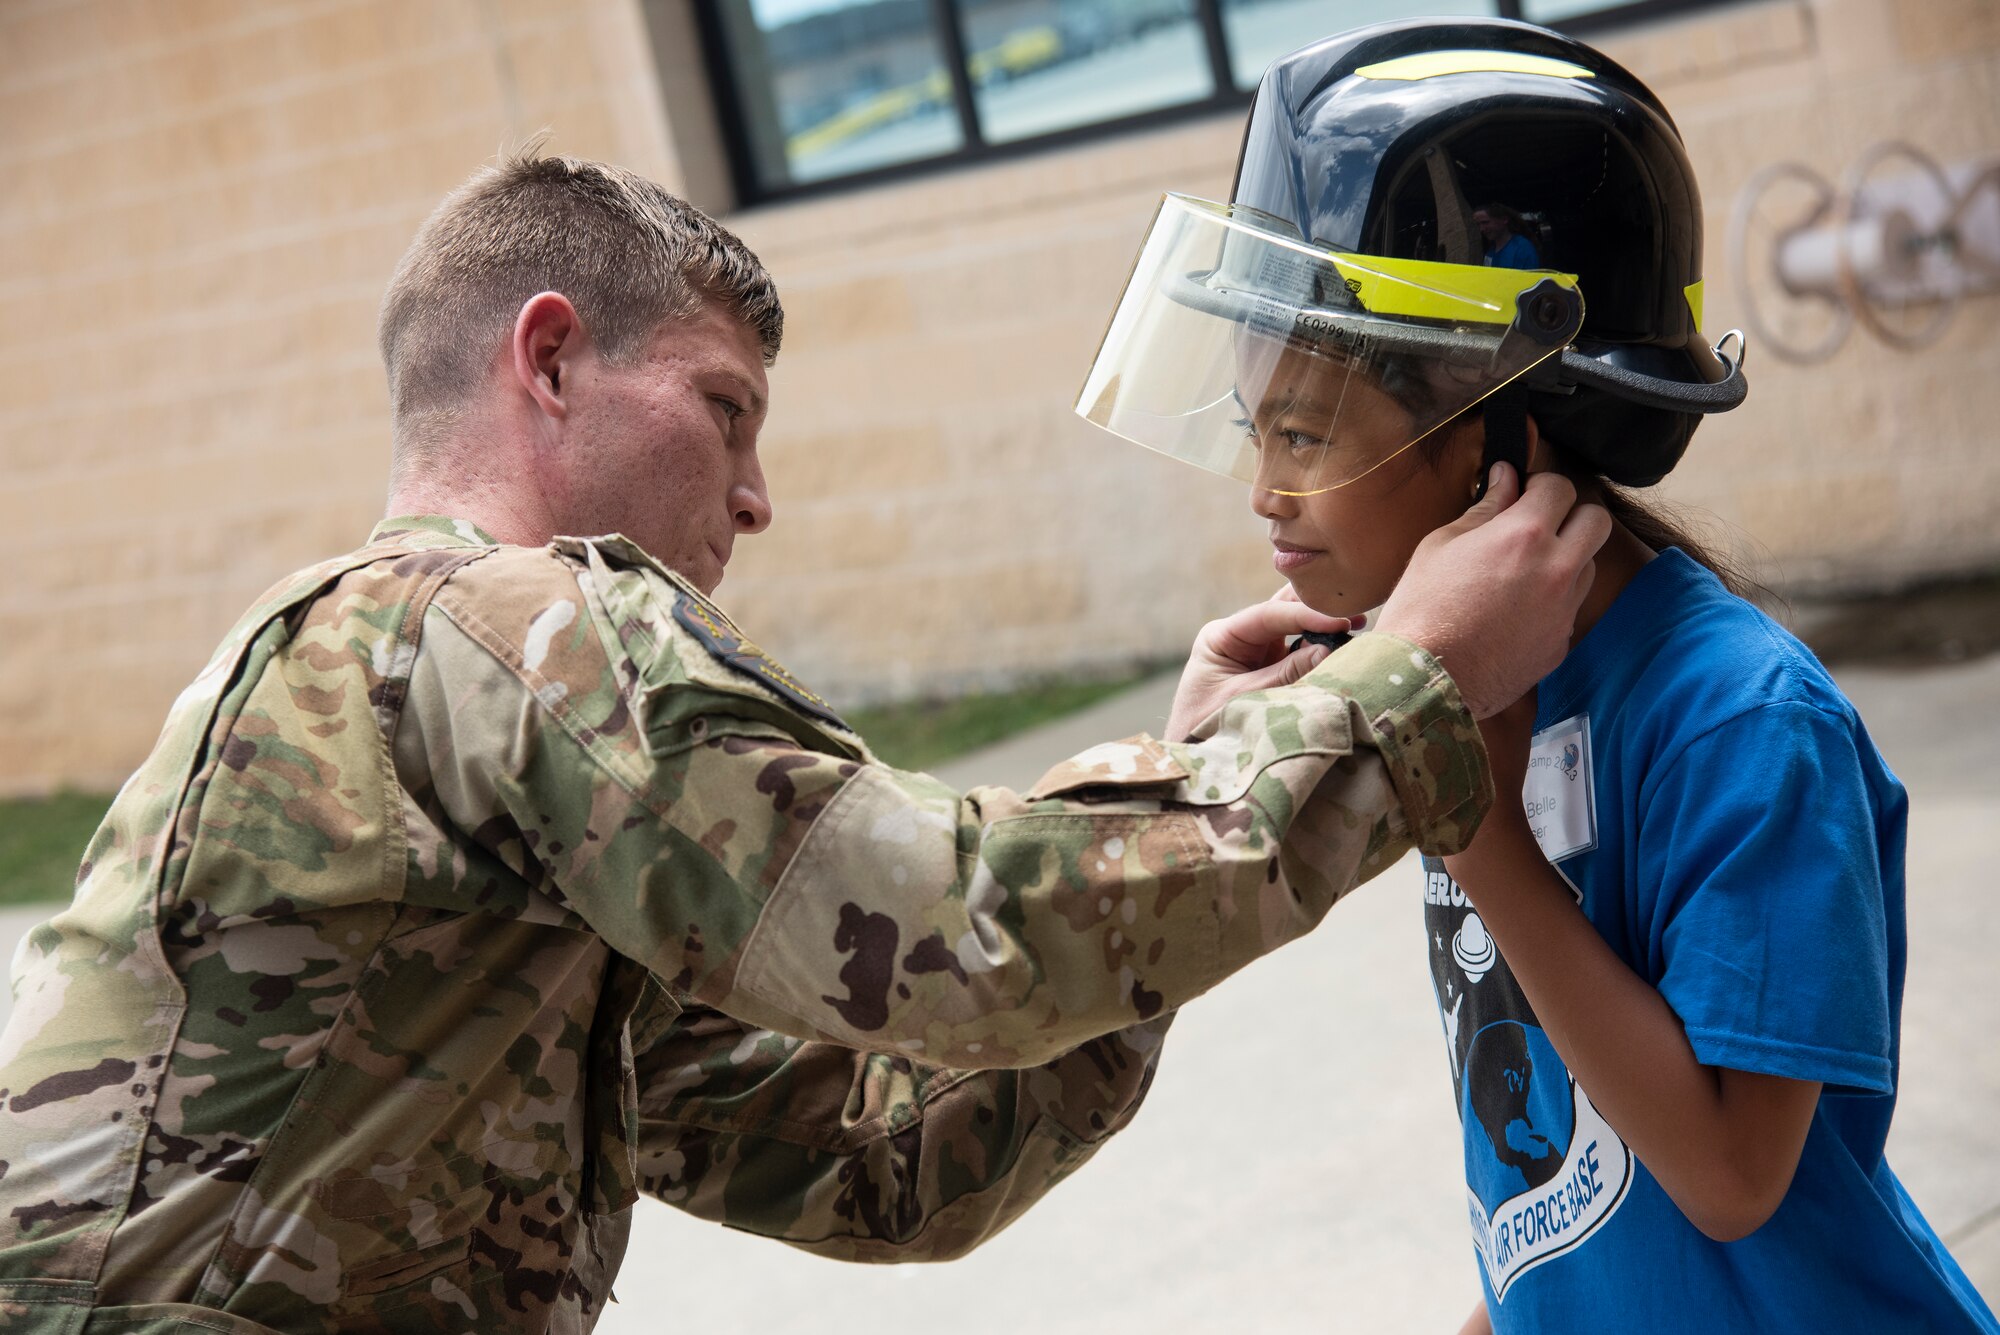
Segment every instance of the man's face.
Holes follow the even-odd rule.
[[[1476,210],[1472,215],[1473,221],[1483,238],[1489,243],[1496,241],[1507,229],[1504,223],[1484,210]]]
[[[578,534],[621,532],[707,593],[719,584],[737,536],[762,531],[771,521],[771,506],[755,448],[769,393],[760,345],[754,332],[723,311],[706,306],[698,316],[659,329],[631,365],[615,366],[596,355],[583,360],[573,372],[582,382],[565,390],[572,405],[563,435],[565,496],[556,507]]]

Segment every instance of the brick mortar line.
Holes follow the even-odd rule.
[[[422,201],[396,205],[378,204],[335,213],[308,223],[278,224],[260,229],[229,233],[226,240],[208,244],[200,244],[175,252],[189,260],[223,259],[258,248],[259,243],[279,244],[308,239],[347,229],[351,225],[404,220],[413,213],[420,218],[436,205],[436,199],[427,195]],[[131,259],[121,264],[74,271],[80,277],[113,279],[150,271],[156,263],[145,259]],[[19,230],[0,225],[0,242],[10,230]],[[0,287],[0,298],[18,294]]]
[[[311,502],[295,496],[288,504],[276,503],[269,497],[223,509],[206,510],[198,515],[162,514],[149,521],[127,518],[111,518],[85,525],[64,527],[62,535],[65,542],[100,542],[140,533],[158,533],[164,528],[224,529],[235,523],[269,522],[277,518],[326,514],[338,509],[341,503],[368,499],[368,507],[378,509],[387,504],[388,488],[386,476],[375,486],[342,488],[334,491],[314,493]],[[39,539],[16,539],[0,551],[0,564],[12,559],[20,549],[48,547],[47,537]],[[19,594],[20,590],[0,585],[0,606],[15,605],[6,599],[4,593]]]
[[[285,168],[322,159],[328,151],[311,147],[266,154],[245,167],[176,176],[166,189],[138,190],[93,201],[89,207],[118,207],[152,201],[178,192],[194,194],[196,188],[208,188],[240,178],[269,175],[274,168]],[[491,124],[490,108],[484,113],[468,113],[423,120],[362,140],[335,140],[340,145],[406,142],[414,130],[418,133],[472,123]],[[0,166],[16,169],[59,169],[63,153],[0,154]],[[607,100],[596,89],[574,93],[536,104],[535,110],[552,114],[575,105],[604,105]],[[111,142],[121,138],[139,138],[141,133],[155,129],[161,122],[120,122],[120,127],[133,127],[124,133],[109,133],[92,142]],[[81,211],[81,207],[65,213],[39,215],[40,220],[60,220]],[[190,121],[206,119],[206,115],[183,118]],[[254,106],[241,114],[257,114]]]
[[[341,305],[362,297],[379,304],[384,283],[352,281],[344,284],[306,289],[280,288],[281,296],[244,298],[225,306],[201,301],[177,302],[174,311],[141,319],[118,318],[115,330],[83,333],[42,341],[50,355],[79,351],[100,352],[125,344],[143,344],[163,334],[193,334],[299,315],[313,307]]]
[[[151,260],[127,259],[119,264],[35,274],[15,282],[0,282],[0,301],[62,293],[65,289],[226,262],[312,240],[356,235],[365,228],[397,222],[400,231],[405,219],[422,211],[413,204],[409,206],[374,205],[364,209],[330,215],[331,221],[316,221],[311,224],[282,224],[254,231],[233,233],[223,243],[198,243],[195,248],[177,251]]]
[[[795,295],[820,288],[843,286],[876,278],[886,273],[915,277],[932,270],[983,267],[997,257],[1009,257],[1041,251],[1062,255],[1074,253],[1079,244],[1101,239],[1128,238],[1135,253],[1140,239],[1138,215],[1111,218],[1098,223],[1064,227],[1060,233],[1037,231],[1023,234],[1016,226],[1006,225],[1007,220],[1045,212],[1041,201],[1014,211],[986,215],[1000,231],[994,244],[989,246],[974,242],[946,242],[923,254],[921,270],[913,269],[906,249],[899,254],[895,246],[882,243],[879,261],[865,257],[814,269],[810,283],[795,284]],[[879,234],[871,230],[852,239],[874,249]],[[1133,194],[1150,200],[1162,191],[1134,186]],[[853,253],[854,245],[838,245],[824,253],[839,256]],[[781,245],[770,248],[774,255],[784,249]],[[1090,201],[1100,205],[1106,202],[1101,196]]]
[[[89,408],[122,411],[180,408],[210,399],[227,400],[242,385],[225,377],[192,382],[184,380],[158,390],[138,391],[128,395],[102,394],[90,396]],[[380,372],[380,365],[372,351],[335,362],[295,362],[270,369],[258,377],[259,390],[278,389],[319,378],[323,372],[357,370],[369,366]],[[0,415],[0,426],[10,432],[29,428],[54,426],[78,420],[74,414],[65,416],[65,405],[57,403],[35,412]],[[382,386],[382,398],[376,405],[386,425],[388,406],[386,386]],[[373,411],[365,415],[357,414],[353,421],[371,420]]]
[[[18,600],[0,600],[0,616],[45,616],[53,610],[100,611],[137,604],[141,605],[176,596],[195,600],[227,594],[233,589],[241,589],[240,595],[230,601],[241,606],[228,617],[232,620],[259,594],[287,572],[281,568],[270,578],[234,579],[226,572],[213,570],[177,572],[146,580],[94,585],[67,595]],[[214,635],[189,634],[186,641],[213,644]],[[357,546],[366,536],[365,530],[356,533]],[[321,558],[314,557],[295,568],[302,568]]]
[[[337,424],[302,428],[286,435],[282,444],[258,447],[224,444],[231,439],[226,433],[207,438],[211,442],[157,457],[159,463],[190,466],[220,461],[261,458],[295,446],[335,443],[352,435],[354,426],[365,419],[357,418]],[[79,468],[28,473],[15,466],[10,471],[10,483],[17,484],[27,482],[58,484],[101,482],[129,475],[133,471],[131,458],[123,458],[106,464]],[[386,412],[381,423],[381,437],[386,444],[389,434]],[[31,486],[10,486],[10,490],[29,491]]]
[[[268,179],[276,170],[320,170],[344,157],[375,157],[407,146],[414,140],[442,138],[466,127],[491,125],[490,107],[358,138],[338,139],[329,144],[293,151],[280,159],[255,161],[241,166],[175,177],[167,185],[115,194],[69,208],[22,214],[18,219],[0,219],[0,237],[127,209],[185,199],[194,201],[215,188]],[[536,110],[551,113],[571,105],[602,105],[603,99],[593,94],[581,94],[540,107]],[[130,267],[144,267],[136,260]]]
[[[252,10],[250,17],[196,31],[179,38],[137,44],[120,49],[109,59],[98,58],[53,65],[31,71],[19,79],[0,79],[0,96],[17,92],[28,92],[84,74],[117,74],[128,66],[250,34],[300,26],[343,11],[355,11],[364,8],[363,0],[321,0],[316,4],[295,0],[290,7]],[[559,20],[554,19],[501,30],[504,37],[530,36],[559,26]],[[203,104],[212,109],[253,104],[262,94],[246,93],[239,100]],[[475,32],[473,36],[445,49],[456,49],[460,46],[490,46],[492,40],[486,32]],[[417,50],[427,52],[440,48],[424,47]]]

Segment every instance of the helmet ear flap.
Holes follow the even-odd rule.
[[[1552,447],[1619,486],[1644,487],[1656,484],[1678,464],[1703,416],[1698,413],[1683,413],[1637,404],[1600,392],[1580,390],[1567,394],[1542,390],[1527,391],[1527,407]]]

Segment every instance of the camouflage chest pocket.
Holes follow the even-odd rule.
[[[744,702],[733,700],[715,701],[690,693],[678,693],[679,697],[652,701],[646,719],[646,742],[648,753],[657,758],[673,757],[702,744],[743,745],[758,743],[797,744],[798,739],[782,725],[767,719],[740,716]],[[718,703],[724,708],[737,712],[714,712]]]
[[[732,738],[793,743],[805,749],[866,760],[865,745],[821,699],[746,638],[729,618],[692,586],[623,538],[556,539],[557,552],[582,566],[578,579],[602,640],[621,649],[630,669],[620,674],[628,704],[645,729],[647,751],[654,756],[672,755],[711,740]]]
[[[566,1150],[556,1142],[498,1138],[460,1156],[408,1160],[321,1179],[309,1188],[324,1218],[322,1226],[341,1254],[344,1283],[334,1313],[376,1312],[441,1298],[462,1317],[462,1301],[476,1301],[473,1291],[501,1277],[494,1257],[481,1258],[475,1246],[475,1229],[500,1241],[524,1266],[535,1267],[534,1248],[546,1245],[552,1254],[543,1262],[553,1265],[556,1243],[546,1225],[574,1214],[577,1187]]]

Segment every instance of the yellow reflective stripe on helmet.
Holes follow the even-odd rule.
[[[1703,320],[1704,280],[1698,280],[1683,289],[1691,313],[1693,317],[1695,330],[1699,333]]]
[[[1419,80],[1446,74],[1493,72],[1530,74],[1561,78],[1594,78],[1593,72],[1585,67],[1563,60],[1529,54],[1478,50],[1449,50],[1413,54],[1360,67],[1354,72],[1363,77],[1378,80]]]
[[[1330,257],[1352,293],[1370,313],[1457,322],[1508,325],[1516,318],[1519,294],[1548,278],[1573,291],[1578,285],[1577,276],[1550,272],[1333,253]]]

